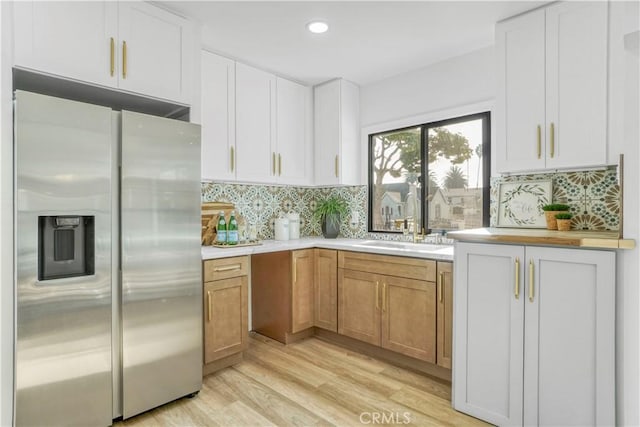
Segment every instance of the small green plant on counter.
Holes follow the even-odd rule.
[[[343,199],[333,196],[322,201],[318,202],[317,206],[313,214],[315,218],[321,221],[326,218],[330,221],[339,221],[339,216],[346,215],[348,211],[348,205]]]
[[[568,211],[570,210],[570,206],[565,204],[547,204],[542,207],[543,211]]]
[[[567,220],[571,219],[574,216],[570,213],[564,212],[554,215],[556,219]]]

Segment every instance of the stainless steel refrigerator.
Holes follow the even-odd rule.
[[[16,90],[14,115],[16,232],[15,425],[109,425],[119,416],[126,418],[200,390],[202,371],[202,299],[200,237],[200,127],[195,124],[124,111],[118,113],[108,108]]]

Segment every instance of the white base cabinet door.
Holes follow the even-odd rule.
[[[527,297],[525,302],[524,425],[559,426],[563,425],[596,426],[615,425],[615,252],[534,247],[526,247]]]
[[[455,251],[453,398],[453,408],[497,425],[557,426],[574,425],[615,426],[615,252],[590,250],[466,243],[458,243]]]
[[[522,293],[522,275],[518,266],[524,263],[524,248],[516,246],[458,243],[455,249],[454,304],[453,406],[457,410],[497,425],[518,425],[522,424],[523,384],[523,335],[524,309]],[[516,292],[521,294],[516,298]]]

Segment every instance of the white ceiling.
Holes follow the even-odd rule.
[[[289,2],[267,2],[163,1],[157,3],[203,24],[202,35],[204,48],[306,84],[315,84],[337,77],[342,77],[362,85],[423,67],[494,44],[494,22],[548,3],[541,1],[420,1],[406,2],[390,1],[366,2],[362,1],[322,2],[307,1]],[[313,19],[324,19],[330,26],[328,33],[317,35],[307,31],[305,25]]]

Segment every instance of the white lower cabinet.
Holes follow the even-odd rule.
[[[615,326],[615,251],[516,246],[493,244],[458,243],[455,252],[453,388],[453,405],[455,409],[497,425],[535,425],[548,426],[571,425],[615,425],[615,371],[614,348]]]

